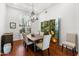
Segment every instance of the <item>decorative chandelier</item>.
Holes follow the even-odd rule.
[[[32,2],[32,10],[30,18],[31,18],[31,22],[36,22],[34,21],[38,20],[38,18],[35,12],[34,8],[34,4]]]

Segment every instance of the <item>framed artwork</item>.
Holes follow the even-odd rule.
[[[10,29],[16,29],[16,23],[14,22],[10,22]]]
[[[55,19],[51,19],[48,21],[41,22],[41,31],[44,32],[45,35],[47,35],[52,32],[50,31],[53,31],[55,33],[55,25],[56,27],[55,23]],[[54,33],[54,37],[55,35]]]
[[[50,22],[48,21],[43,21],[45,22],[41,22],[41,31],[44,32],[45,35],[49,34],[50,28]]]
[[[48,21],[41,22],[41,31],[44,32],[44,35],[48,35],[49,33],[53,34],[53,37],[59,38],[59,32],[60,26],[59,28],[60,22],[60,21],[55,19],[51,19]]]

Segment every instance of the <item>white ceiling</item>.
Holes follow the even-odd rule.
[[[34,9],[37,14],[42,12],[54,5],[57,3],[8,3],[7,5],[11,7],[12,7],[25,11],[30,13],[32,10],[32,4],[34,7]]]

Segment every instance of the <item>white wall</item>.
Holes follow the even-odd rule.
[[[1,49],[1,36],[6,30],[5,23],[6,25],[6,5],[1,3],[0,4],[0,51]]]

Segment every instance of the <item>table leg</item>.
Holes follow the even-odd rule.
[[[34,43],[34,53],[36,51],[35,42]]]

